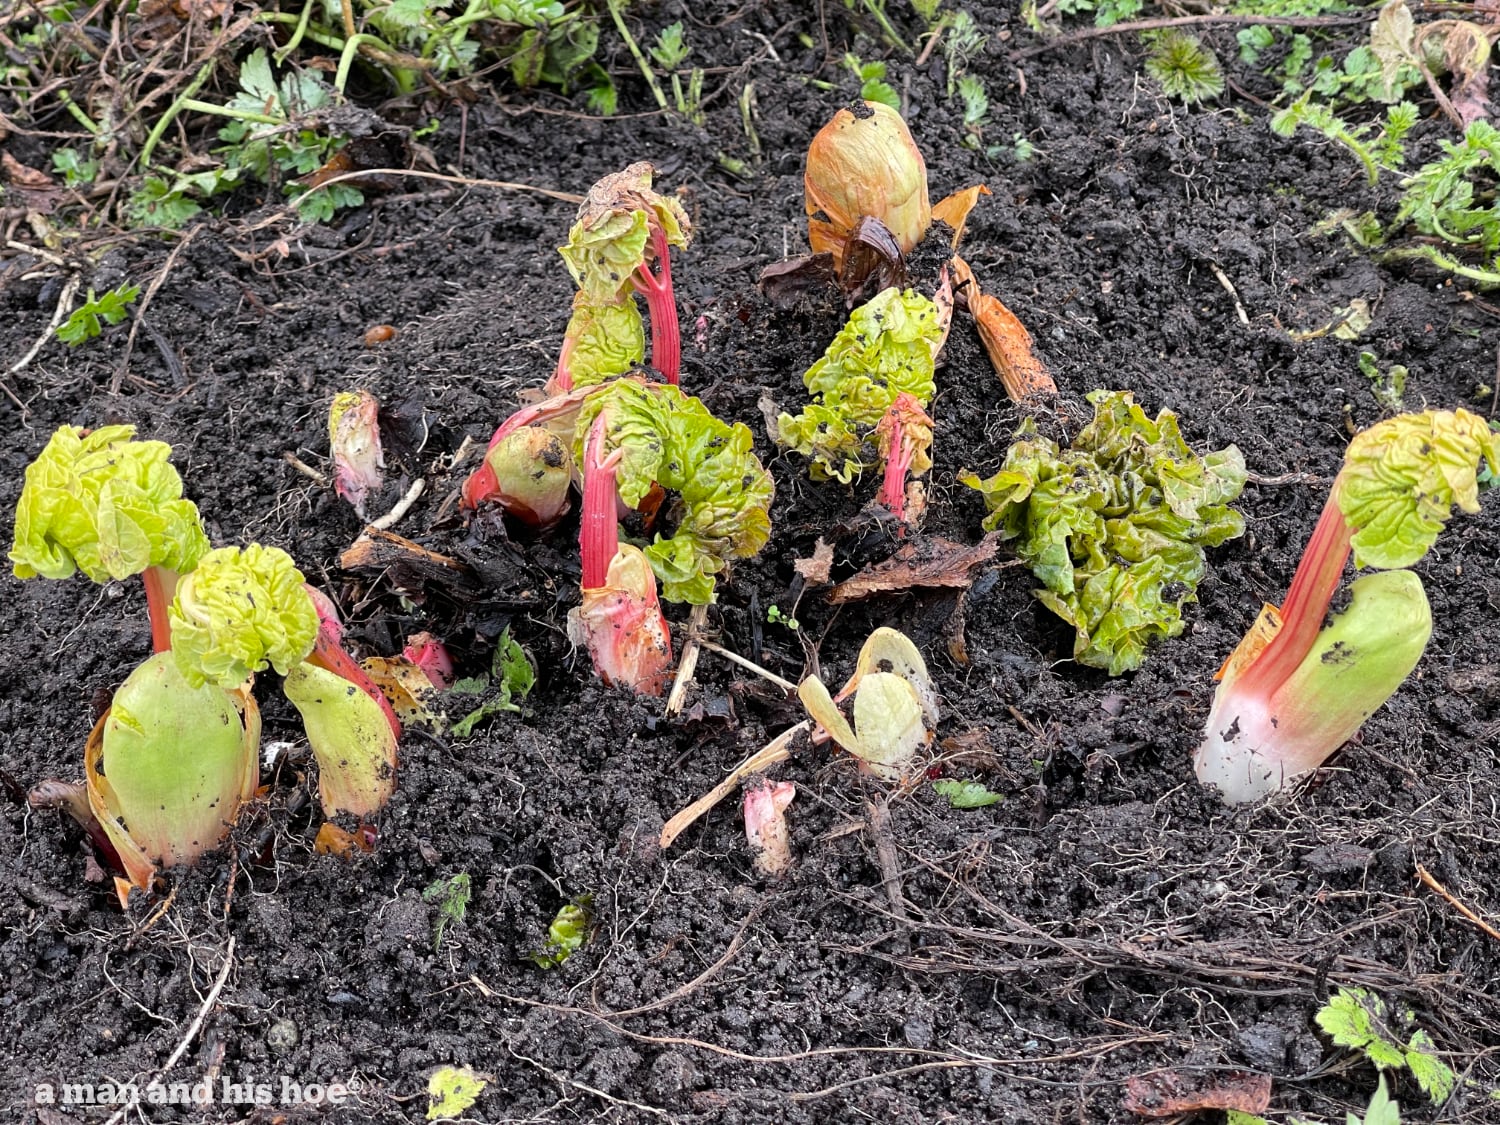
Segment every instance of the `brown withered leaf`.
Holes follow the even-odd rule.
[[[1045,366],[1035,353],[1031,336],[1025,326],[998,298],[982,292],[970,268],[956,255],[953,259],[956,288],[975,323],[985,349],[1011,400],[1020,403],[1040,396],[1055,397],[1058,392],[1055,382]]]
[[[932,217],[945,223],[954,230],[950,248],[956,250],[964,234],[967,218],[981,195],[988,195],[992,194],[986,185],[978,184],[953,193],[932,206]]]
[[[22,203],[28,211],[43,215],[50,214],[66,195],[61,185],[50,175],[21,163],[8,152],[0,152],[0,170],[9,186],[18,194]]]
[[[999,547],[1000,537],[998,531],[985,535],[975,546],[965,546],[940,537],[914,539],[903,544],[890,559],[867,568],[829,591],[828,600],[833,603],[856,601],[879,593],[934,587],[965,588],[973,583],[973,569],[993,558]]]
[[[823,586],[829,583],[834,554],[832,545],[820,537],[816,542],[812,556],[808,558],[795,560],[793,564],[795,572],[802,577],[806,586],[813,587]]]
[[[1267,1074],[1234,1070],[1191,1072],[1160,1070],[1127,1079],[1124,1109],[1143,1117],[1160,1118],[1206,1110],[1235,1110],[1243,1113],[1259,1115],[1269,1107],[1273,1079]]]
[[[320,827],[314,842],[314,850],[316,854],[338,856],[345,859],[373,851],[374,843],[373,831],[364,825],[352,833],[327,820]]]
[[[471,600],[483,592],[484,584],[471,568],[459,560],[431,551],[408,539],[373,527],[367,527],[364,534],[340,556],[339,564],[344,570],[385,578],[398,590],[417,600],[423,597],[429,588],[437,588],[460,602]]]
[[[832,253],[823,252],[817,254],[805,255],[772,264],[764,268],[758,280],[758,285],[764,297],[779,308],[792,308],[805,296],[833,288],[837,283],[837,274]]]
[[[859,220],[846,245],[843,267],[839,277],[840,286],[850,309],[890,287],[904,286],[906,282],[905,260],[900,247],[891,231],[877,218],[866,216]]]

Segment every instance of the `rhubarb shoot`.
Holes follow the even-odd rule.
[[[543,427],[571,442],[577,423],[578,412],[585,400],[602,389],[602,385],[590,385],[576,388],[523,407],[516,411],[495,430],[488,443],[486,459],[466,480],[461,491],[463,508],[471,511],[488,502],[502,499],[505,490],[489,460],[489,454],[515,432],[525,427]]]
[[[588,291],[580,290],[574,297],[572,314],[565,335],[556,371],[547,388],[549,394],[562,393],[581,386],[591,386],[625,374],[643,361],[645,353],[644,325],[628,289],[607,302],[592,300]],[[653,321],[653,340],[661,337]]]
[[[934,394],[934,357],[944,334],[936,303],[910,290],[903,292],[892,287],[852,312],[849,320],[819,360],[804,374],[804,384],[814,399],[798,416],[780,413],[771,432],[775,441],[811,459],[811,473],[815,481],[832,477],[846,484],[879,461],[866,442],[899,395],[906,394],[919,407],[925,407]]]
[[[89,740],[85,758],[89,804],[119,857],[132,884],[148,888],[156,867],[190,863],[222,842],[233,825],[242,804],[253,796],[258,781],[259,715],[248,693],[226,691],[211,684],[195,688],[187,683],[170,653],[153,655],[127,678]]]
[[[358,390],[339,393],[333,397],[329,417],[330,450],[335,470],[335,492],[354,508],[357,515],[364,520],[366,499],[381,490],[385,466],[378,419],[379,403],[368,391]]]
[[[1500,459],[1500,442],[1481,418],[1460,409],[1399,415],[1356,434],[1296,573],[1280,615],[1263,614],[1227,664],[1194,765],[1200,782],[1217,785],[1227,803],[1247,803],[1276,791],[1318,768],[1393,694],[1419,661],[1431,630],[1430,611],[1418,577],[1406,569],[1424,557],[1456,507],[1470,513],[1478,511],[1478,471],[1485,464],[1493,474]],[[1357,566],[1386,570],[1354,581],[1350,606],[1325,626],[1324,621],[1351,552]]]
[[[1126,392],[1095,391],[1089,397],[1096,415],[1066,450],[1038,435],[1030,417],[1023,422],[999,472],[983,482],[971,472],[959,476],[961,482],[982,492],[989,514],[982,524],[987,531],[999,530],[1043,584],[1037,599],[1075,628],[1074,660],[1116,675],[1140,667],[1153,640],[1177,636],[1183,631],[1182,607],[1195,599],[1195,590],[1207,570],[1206,549],[1243,534],[1243,517],[1230,507],[1247,480],[1243,457],[1235,446],[1199,457],[1185,444],[1173,413],[1162,410],[1153,422]]]
[[[343,630],[334,604],[325,594],[310,585],[305,585],[304,589],[314,605],[319,621],[319,629],[313,648],[306,662],[332,673],[357,688],[380,708],[391,728],[392,746],[401,733],[401,726],[389,702],[345,649],[342,642]]]
[[[652,165],[642,162],[600,179],[588,192],[565,246],[558,248],[587,303],[597,306],[613,305],[632,292],[638,292],[646,299],[652,327],[652,361],[670,385],[678,384],[680,361],[680,330],[671,277],[670,247],[686,248],[692,229],[679,202],[652,191]]]
[[[856,671],[835,699],[818,676],[810,676],[799,685],[798,694],[809,716],[836,742],[859,760],[867,771],[886,781],[911,781],[917,774],[917,756],[920,749],[931,742],[938,715],[936,695],[920,652],[904,634],[884,626],[873,633],[863,646]],[[853,696],[853,725],[842,715],[838,703]]]
[[[9,554],[16,577],[66,578],[80,570],[98,584],[142,574],[151,617],[154,650],[163,653],[170,646],[166,610],[179,574],[191,570],[210,547],[195,505],[182,497],[182,479],[168,460],[172,447],[160,441],[134,441],[134,427],[118,424],[89,431],[67,425],[57,429],[41,454],[28,467],[16,514],[14,545]]]
[[[932,421],[915,397],[904,392],[898,395],[877,426],[875,434],[878,449],[885,464],[884,478],[878,499],[900,521],[907,522],[908,477],[920,476],[931,468]]]
[[[280,549],[253,544],[244,549],[224,548],[207,552],[196,569],[181,579],[170,612],[173,653],[184,679],[194,688],[209,682],[226,689],[239,687],[270,663],[283,676],[311,653],[319,631],[319,617],[300,572],[289,555]]]
[[[752,852],[756,871],[763,875],[774,878],[785,874],[792,865],[790,838],[784,813],[795,796],[795,788],[792,782],[763,783],[745,789],[743,808],[746,836]]]
[[[883,103],[865,102],[838,111],[814,138],[808,149],[804,180],[806,213],[809,218],[809,239],[813,253],[830,252],[841,271],[848,242],[861,218],[876,218],[890,231],[903,253],[907,253],[924,238],[932,219],[925,161],[900,113]]]
[[[364,820],[379,811],[394,792],[398,729],[393,712],[382,697],[380,704],[344,676],[307,661],[297,664],[284,680],[284,692],[301,714],[308,739],[319,765],[319,800],[327,816],[346,811]],[[361,679],[370,682],[361,670]]]
[[[774,488],[770,475],[753,452],[753,437],[746,425],[721,422],[698,400],[673,387],[617,379],[585,404],[579,420],[579,435],[592,434],[597,419],[604,419],[602,454],[615,468],[619,496],[628,507],[639,508],[657,487],[678,496],[677,525],[670,538],[658,533],[643,552],[662,584],[662,596],[670,601],[704,605],[713,600],[717,577],[731,560],[756,555],[771,533],[769,510]],[[588,542],[588,475],[585,479],[585,586],[590,585]],[[601,550],[594,553],[595,580],[610,557]],[[607,510],[601,497],[597,511]]]
[[[672,664],[669,630],[659,608],[655,576],[645,555],[636,547],[619,544],[616,511],[616,475],[625,453],[619,448],[606,455],[607,419],[600,413],[589,427],[584,456],[584,494],[580,536],[582,555],[582,602],[568,616],[569,635],[574,644],[589,651],[597,673],[606,684],[628,686],[641,694],[660,695]]]
[[[547,428],[533,424],[514,430],[489,449],[483,466],[495,481],[486,498],[523,523],[538,530],[545,530],[556,524],[568,511],[574,470],[573,460],[566,444]]]

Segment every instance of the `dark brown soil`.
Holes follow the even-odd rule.
[[[799,400],[801,375],[842,321],[832,300],[776,312],[754,292],[760,268],[804,248],[801,159],[812,131],[854,90],[836,62],[862,27],[842,5],[667,3],[631,9],[639,31],[685,16],[697,61],[716,64],[703,130],[655,112],[622,47],[613,51],[625,113],[603,121],[552,95],[488,94],[425,141],[463,175],[581,192],[600,175],[645,158],[690,210],[698,238],[673,268],[685,327],[683,384],[722,416],[749,422],[777,481],[776,531],[762,558],[737,568],[709,619],[724,644],[795,680],[809,642],[839,680],[873,625],[905,628],[933,661],[952,776],[981,776],[1005,801],[960,812],[927,787],[889,800],[888,833],[900,880],[886,880],[876,851],[882,790],[825,748],[804,748],[774,774],[798,785],[789,820],[798,865],[782,883],[756,878],[732,799],[662,853],[654,842],[663,822],[799,715],[778,693],[707,653],[685,718],[600,684],[564,639],[563,616],[577,596],[573,524],[543,543],[509,542],[494,523],[436,522],[452,452],[487,433],[552,367],[572,288],[557,254],[573,208],[540,195],[418,182],[314,230],[256,209],[199,227],[152,300],[117,394],[128,325],[72,351],[52,342],[8,382],[26,409],[0,398],[0,510],[12,510],[24,467],[57,425],[128,421],[170,443],[216,544],[271,542],[339,597],[361,651],[390,651],[421,627],[446,635],[475,671],[507,623],[541,669],[534,696],[466,741],[410,734],[376,853],[352,863],[315,855],[303,750],[293,749],[239,833],[242,859],[172,874],[173,906],[123,916],[73,827],[18,800],[40,778],[75,776],[96,703],[149,648],[137,586],[5,581],[0,708],[0,1117],[43,1124],[108,1115],[32,1105],[38,1084],[150,1079],[189,1033],[233,939],[233,968],[205,1024],[163,1081],[355,1082],[358,1108],[144,1107],[147,1121],[416,1121],[434,1067],[463,1063],[493,1078],[469,1118],[488,1121],[1121,1122],[1124,1079],[1160,1067],[1271,1073],[1274,1111],[1334,1121],[1368,1101],[1376,1076],[1318,1038],[1311,1016],[1337,986],[1370,986],[1427,1030],[1467,1083],[1438,1111],[1398,1082],[1404,1121],[1495,1121],[1498,945],[1417,881],[1418,864],[1478,912],[1500,915],[1500,774],[1493,754],[1500,697],[1497,511],[1457,519],[1422,566],[1436,631],[1417,673],[1305,793],[1235,813],[1196,785],[1189,765],[1220,663],[1264,602],[1280,600],[1352,430],[1382,416],[1356,358],[1362,348],[1410,367],[1407,404],[1492,409],[1500,326],[1484,301],[1430,274],[1389,272],[1306,232],[1335,207],[1381,202],[1341,149],[1272,135],[1254,105],[1188,110],[1157,95],[1129,38],[1013,59],[1032,39],[1010,6],[968,5],[988,33],[989,141],[1028,137],[1034,160],[970,151],[938,57],[919,69],[891,59],[938,196],[981,179],[994,191],[969,222],[968,260],[1029,326],[1064,391],[1064,428],[1087,418],[1086,392],[1116,386],[1176,412],[1195,447],[1239,446],[1262,482],[1246,489],[1247,535],[1215,552],[1185,633],[1121,680],[1071,664],[1068,632],[1034,602],[1029,572],[992,563],[965,602],[968,664],[953,663],[944,640],[954,597],[902,595],[836,610],[811,594],[797,607],[800,634],[764,620],[819,535],[856,516],[874,488],[814,484],[765,440],[757,399]],[[337,559],[361,529],[352,511],[281,459],[324,465],[329,397],[352,386],[421,404],[431,433],[377,512],[425,473],[430,491],[395,530],[480,569],[479,596],[402,601],[390,581],[341,573]],[[940,371],[929,533],[975,542],[983,508],[956,473],[994,469],[1017,422],[970,328],[958,329]],[[49,323],[63,271],[9,249],[0,264],[0,354],[9,368]],[[86,286],[155,278],[175,243],[133,236],[88,265]],[[584,895],[596,920],[588,943],[559,970],[531,962],[558,907]],[[474,899],[436,951],[429,884],[465,871]],[[1290,339],[1361,296],[1376,314],[1362,342]],[[716,166],[719,151],[750,161],[736,98],[753,78],[763,156],[747,181]],[[266,689],[266,742],[299,740],[295,715]],[[10,150],[38,165],[46,140],[14,134]],[[396,340],[367,349],[365,329],[395,324]]]

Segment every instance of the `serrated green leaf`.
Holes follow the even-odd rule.
[[[1378,1080],[1378,1085],[1365,1114],[1362,1122],[1352,1114],[1347,1117],[1351,1125],[1401,1125],[1398,1104],[1390,1098],[1383,1073]]]
[[[932,782],[933,791],[947,798],[951,806],[956,809],[971,809],[992,805],[1004,800],[1003,795],[989,790],[982,782],[944,779]]]
[[[472,677],[457,681],[448,689],[450,694],[480,695],[488,690],[493,682],[497,693],[453,724],[450,730],[455,737],[469,737],[477,725],[489,718],[505,712],[520,712],[519,701],[528,696],[535,682],[535,670],[524,649],[511,635],[508,626],[502,633],[493,656],[491,677]]]
[[[1457,1078],[1453,1071],[1436,1056],[1436,1048],[1430,1036],[1424,1031],[1418,1030],[1411,1038],[1405,1051],[1405,1063],[1420,1087],[1434,1105],[1440,1105],[1450,1097],[1457,1084]]]

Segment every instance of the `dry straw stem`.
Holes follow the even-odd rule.
[[[804,720],[784,732],[732,770],[726,778],[706,794],[671,818],[664,827],[659,839],[660,848],[666,849],[689,827],[731,793],[746,778],[790,757],[792,746],[801,735],[812,733],[812,720]]]
[[[1421,864],[1417,864],[1415,870],[1420,880],[1457,910],[1461,915],[1478,927],[1491,938],[1500,940],[1500,931],[1488,923],[1474,911],[1462,903],[1425,869]]]

